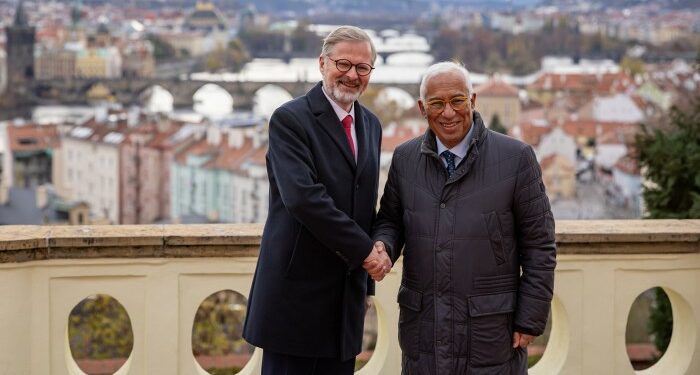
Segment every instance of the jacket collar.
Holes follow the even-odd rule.
[[[450,183],[458,180],[470,170],[473,163],[478,157],[479,153],[479,148],[484,142],[488,134],[488,132],[479,113],[474,110],[472,122],[473,132],[471,141],[466,155],[451,178],[446,183]],[[437,152],[436,134],[428,127],[421,144],[421,153],[433,158],[442,163]]]
[[[307,100],[310,108],[317,121],[317,125],[325,131],[330,137],[351,168],[359,175],[366,163],[369,143],[369,131],[367,127],[369,123],[364,109],[356,100],[354,104],[355,118],[355,127],[357,142],[356,148],[357,156],[357,164],[351,153],[343,127],[334,110],[322,90],[322,82],[318,82],[306,95]]]

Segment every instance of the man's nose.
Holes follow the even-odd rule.
[[[445,103],[445,107],[442,113],[443,118],[444,117],[449,118],[453,117],[456,113],[456,112],[453,108],[449,102],[447,103]]]
[[[359,77],[356,70],[356,66],[353,66],[350,70],[346,72],[346,76],[351,79],[354,80],[358,79]]]

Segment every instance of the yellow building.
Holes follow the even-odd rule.
[[[543,179],[548,195],[552,200],[573,198],[576,193],[576,176],[575,167],[569,159],[559,154],[553,154],[544,158],[540,163],[542,171]]]
[[[502,81],[497,78],[491,80],[486,83],[475,88],[474,92],[477,94],[476,109],[481,115],[486,125],[490,128],[490,123],[496,114],[501,123],[506,129],[511,128],[520,122],[521,106],[517,88]]]
[[[75,52],[68,50],[39,50],[35,56],[35,76],[37,80],[64,79],[68,79],[73,77],[76,72],[76,56]]]
[[[75,64],[75,72],[77,77],[86,78],[119,78],[122,74],[122,59],[118,50],[114,47],[106,48],[93,48],[80,50],[77,54]]]

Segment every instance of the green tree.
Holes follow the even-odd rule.
[[[621,68],[633,77],[639,74],[643,74],[645,70],[644,63],[641,59],[635,58],[629,56],[625,56],[622,60],[620,64]]]
[[[131,330],[131,323],[127,312],[119,302],[110,296],[98,294],[87,298],[74,307],[69,316],[68,332],[70,349],[75,359],[98,359],[127,358],[133,349],[133,334]]]
[[[245,297],[230,290],[222,290],[211,295],[202,302],[196,313],[192,330],[192,348],[195,358],[202,356],[224,356],[234,353],[252,355],[254,348],[241,337],[245,316]],[[238,373],[241,369],[237,368],[214,367],[205,369],[212,375],[229,375]]]
[[[655,295],[655,300],[651,306],[651,311],[647,329],[652,336],[655,345],[659,352],[664,353],[668,347],[671,337],[673,325],[672,313],[672,309],[670,301],[662,288],[657,287],[654,291]]]
[[[157,61],[165,60],[170,59],[176,57],[177,52],[173,46],[161,38],[157,35],[154,34],[150,34],[145,38],[151,42],[154,48],[154,56]]]
[[[646,177],[650,183],[645,185],[643,194],[647,209],[649,218],[668,219],[679,219],[700,218],[700,170],[700,100],[695,98],[686,112],[674,106],[670,112],[670,126],[668,130],[654,129],[645,126],[643,131],[636,139],[640,165],[646,169]]]
[[[643,194],[648,212],[648,218],[661,219],[700,219],[700,101],[697,97],[685,111],[673,106],[670,112],[670,123],[667,129],[651,129],[645,125],[643,133],[637,136],[637,146],[640,164],[646,169],[646,177],[650,183],[645,185]],[[672,331],[672,314],[670,301],[661,288],[656,288],[656,302],[652,305],[648,329],[658,350],[662,353],[668,348]]]
[[[507,134],[507,130],[501,122],[499,117],[498,114],[494,114],[489,124],[489,129],[498,132],[502,134]]]
[[[231,71],[236,72],[240,70],[245,64],[251,60],[251,56],[244,43],[238,38],[229,41],[227,47],[227,61],[228,67]]]
[[[532,55],[532,48],[528,45],[531,40],[524,37],[513,37],[507,42],[506,53],[506,59],[514,74],[519,75],[523,75],[535,72],[539,67],[539,61]]]
[[[246,62],[250,61],[250,56],[247,50],[243,44],[239,39],[232,39],[227,45],[225,49],[220,47],[209,53],[204,58],[205,66],[207,71],[211,72],[215,72],[223,70],[234,72],[239,71],[244,66]]]

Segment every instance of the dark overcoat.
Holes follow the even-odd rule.
[[[306,94],[279,107],[271,116],[269,128],[269,150],[267,154],[267,170],[270,183],[269,212],[263,234],[258,261],[250,293],[243,337],[251,344],[273,352],[306,357],[351,359],[361,351],[366,298],[373,285],[362,265],[374,245],[369,235],[376,211],[381,133],[381,127],[376,116],[356,101],[354,105],[357,146],[357,163],[353,158],[341,123],[323,92],[319,83]]]
[[[535,155],[531,147],[517,140],[486,129],[479,114],[475,113],[473,119],[473,136],[466,156],[450,179],[437,152],[435,134],[429,129],[425,134],[398,147],[394,154],[377,221],[374,237],[387,243],[393,259],[397,259],[403,247],[403,276],[398,296],[400,309],[399,340],[403,355],[403,373],[414,375],[443,375],[526,374],[528,357],[523,348],[512,349],[513,330],[533,335],[543,334],[552,298],[555,261],[554,222]]]

